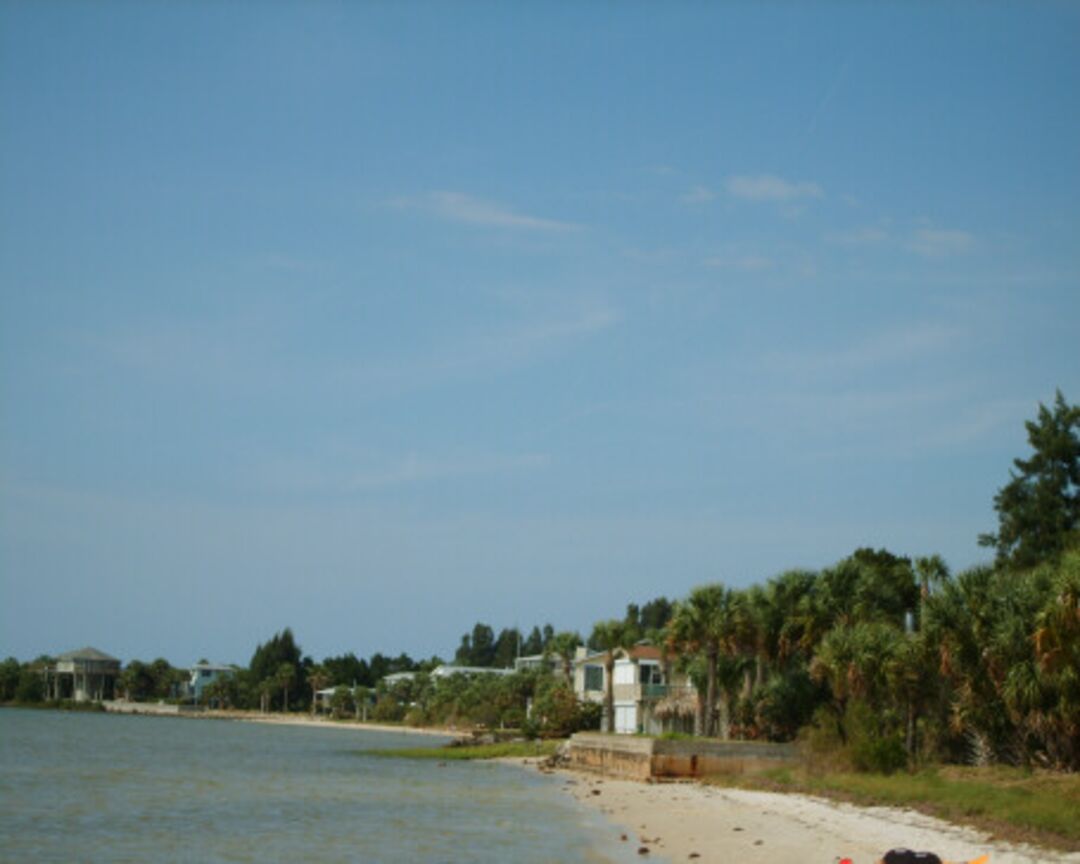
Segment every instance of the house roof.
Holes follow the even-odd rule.
[[[624,656],[636,661],[645,660],[653,660],[660,661],[663,657],[663,652],[659,647],[647,644],[639,644],[628,648],[622,648],[616,649],[616,656]],[[575,660],[576,665],[601,663],[607,655],[606,651],[590,653],[584,657]]]
[[[636,645],[631,648],[622,652],[634,660],[661,660],[663,655],[660,648],[653,645]]]
[[[74,660],[115,662],[120,663],[119,659],[90,646],[64,653],[57,656],[57,661],[74,661]]]

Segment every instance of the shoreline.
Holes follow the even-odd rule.
[[[734,860],[744,864],[833,864],[846,856],[858,864],[877,862],[888,849],[903,847],[936,853],[948,862],[965,862],[989,854],[989,864],[1080,864],[1080,852],[1061,852],[1032,846],[996,841],[985,833],[909,810],[886,807],[863,807],[795,793],[764,792],[704,785],[695,781],[648,783],[612,778],[560,767],[553,772],[561,781],[560,790],[605,817],[618,839],[642,856],[653,855],[672,861],[694,860],[700,864],[725,864]],[[505,760],[526,767],[537,767],[534,760]]]
[[[142,703],[115,701],[104,703],[105,713],[130,716],[167,717],[196,720],[223,720],[274,725],[381,732],[465,740],[471,737],[471,730],[436,727],[415,727],[381,723],[350,720],[334,720],[323,717],[314,717],[306,713],[265,713],[239,710],[219,710],[187,711],[177,710],[176,706],[157,703]]]

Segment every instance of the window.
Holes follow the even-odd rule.
[[[648,663],[643,662],[640,666],[640,680],[642,684],[662,684],[663,680],[662,669],[658,664]]]
[[[584,687],[585,691],[599,691],[603,690],[603,667],[594,665],[585,666]]]

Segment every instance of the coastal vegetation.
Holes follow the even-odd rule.
[[[416,725],[517,729],[529,737],[560,738],[582,729],[613,728],[612,674],[616,651],[646,641],[659,648],[665,665],[685,673],[694,684],[695,733],[722,739],[802,741],[809,760],[831,760],[833,771],[891,773],[934,765],[1005,765],[1076,770],[1080,767],[1080,411],[1060,394],[1026,426],[1032,454],[1016,460],[1009,479],[994,498],[999,527],[980,540],[995,552],[993,562],[955,574],[938,555],[906,556],[883,549],[860,548],[827,569],[792,569],[747,589],[716,583],[696,587],[684,599],[657,598],[595,625],[588,638],[544,624],[526,632],[479,623],[463,635],[453,658],[458,667],[501,670],[501,674],[433,674],[443,660],[374,655],[365,661],[350,653],[316,662],[305,655],[288,627],[257,646],[248,665],[216,678],[202,693],[202,700],[217,707],[281,711],[314,710],[314,692],[334,688],[328,707],[334,716]],[[181,699],[183,674],[161,659],[148,663],[131,660],[118,686],[132,700]],[[42,700],[41,671],[49,657],[22,664],[11,657],[0,665],[0,700],[31,703]],[[583,644],[606,669],[603,705],[579,699],[572,684],[573,657]],[[543,659],[517,670],[507,670],[522,655]]]
[[[1080,827],[1075,814],[1080,811],[1080,774],[1010,767],[932,766],[908,773],[887,775],[838,770],[826,771],[809,768],[778,768],[755,775],[711,777],[708,782],[718,785],[816,795],[866,806],[892,806],[912,809],[956,823],[970,824],[1009,841],[1035,843],[1054,848],[1080,851]]]
[[[473,745],[380,749],[369,749],[358,751],[358,755],[372,756],[380,758],[400,758],[442,761],[465,761],[519,758],[546,758],[555,754],[559,742],[554,740],[545,741],[515,741]]]

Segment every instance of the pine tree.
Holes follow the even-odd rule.
[[[1059,389],[1052,410],[1040,403],[1037,421],[1026,421],[1029,442],[1034,452],[1030,458],[1014,460],[1015,470],[1010,471],[1010,481],[998,491],[993,502],[999,518],[998,533],[979,536],[980,545],[996,547],[998,563],[1020,569],[1057,559],[1063,550],[1076,541],[1080,532],[1080,407],[1068,405]]]

